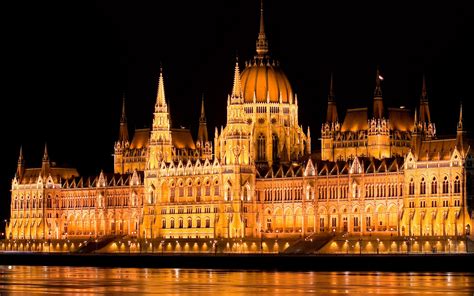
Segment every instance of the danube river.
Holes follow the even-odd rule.
[[[371,294],[388,295],[474,295],[474,273],[402,273],[380,272],[284,272],[237,270],[158,269],[146,268],[107,268],[85,267],[19,266],[0,266],[0,295],[15,294],[21,295],[94,294],[102,295],[117,294],[141,295],[154,294],[173,295],[180,294],[253,295],[262,294],[281,295],[310,293],[323,295],[332,294],[367,295]]]

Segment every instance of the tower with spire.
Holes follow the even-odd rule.
[[[47,143],[45,143],[43,156],[42,161],[41,174],[43,178],[46,178],[50,172],[51,163],[50,161],[47,147]]]
[[[147,169],[153,169],[158,168],[161,161],[170,162],[172,161],[172,141],[170,117],[168,106],[166,101],[165,94],[163,72],[162,68],[160,68],[160,72],[158,84],[157,95],[154,111],[153,123],[149,143],[148,160]]]
[[[369,121],[367,141],[368,151],[368,155],[378,158],[384,158],[392,156],[390,148],[391,144],[390,139],[390,121],[385,116],[385,112],[383,102],[381,82],[384,79],[381,75],[379,67],[377,67],[376,76],[376,82],[373,101],[373,117]]]
[[[124,160],[124,156],[125,150],[130,146],[129,139],[128,127],[127,123],[125,99],[125,94],[122,100],[122,109],[120,121],[120,124],[118,140],[115,142],[114,149],[114,171],[121,174],[125,173]]]
[[[338,117],[334,90],[333,73],[331,73],[330,82],[329,92],[327,101],[328,103],[326,117],[326,122],[322,124],[321,131],[321,144],[322,146],[321,151],[323,159],[327,159],[333,161],[334,159],[333,145],[335,132],[339,131],[340,127],[338,120]]]
[[[204,95],[202,96],[201,105],[201,111],[199,121],[199,126],[197,138],[196,146],[202,159],[210,159],[212,156],[212,143],[213,142],[209,141],[208,134],[207,123],[205,114]]]

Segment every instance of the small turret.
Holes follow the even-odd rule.
[[[48,153],[47,144],[48,143],[45,143],[43,159],[42,160],[42,170],[41,168],[42,176],[45,177],[46,177],[50,170],[50,165],[51,165]]]
[[[203,144],[208,141],[208,135],[207,124],[205,115],[204,100],[204,95],[202,96],[201,105],[201,112],[199,120],[198,138],[197,136],[197,138],[200,143],[201,141],[201,145],[205,145]]]
[[[327,123],[334,123],[338,121],[337,109],[336,105],[334,92],[333,85],[333,75],[331,72],[330,87],[328,97],[328,102],[326,120]]]
[[[119,137],[118,141],[122,143],[128,142],[129,140],[128,130],[126,114],[125,109],[125,96],[123,97],[122,108],[122,112],[120,122]]]
[[[422,89],[422,93],[420,99],[420,121],[422,124],[426,122],[426,123],[430,123],[431,121],[430,113],[429,109],[427,93],[426,82],[425,75],[423,75]]]
[[[19,156],[17,164],[16,178],[17,177],[20,181],[23,176],[25,168],[25,163],[22,150],[22,146],[20,146]]]

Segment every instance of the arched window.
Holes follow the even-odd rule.
[[[275,134],[273,134],[272,137],[272,158],[274,162],[278,160],[278,148],[279,140],[277,135]]]
[[[196,228],[200,228],[201,226],[201,219],[199,218],[197,218],[196,223]]]
[[[175,221],[173,217],[170,221],[170,228],[175,228]]]
[[[415,189],[414,184],[413,177],[410,181],[409,186],[409,195],[414,195],[414,190],[415,192],[414,187]]]
[[[422,178],[420,184],[420,193],[421,195],[426,194],[426,183],[424,178]]]
[[[431,194],[437,194],[437,182],[436,177],[433,177],[432,183],[431,186]]]
[[[187,220],[187,228],[192,228],[192,218],[189,217]]]
[[[179,228],[183,228],[184,227],[184,223],[182,218],[179,218]]]
[[[449,183],[448,178],[449,177],[445,176],[443,182],[443,194],[445,194],[449,193]]]
[[[262,161],[266,159],[266,152],[265,154],[266,148],[266,142],[265,138],[263,134],[261,134],[258,136],[257,145],[258,146],[257,153],[257,160]]]
[[[456,176],[454,183],[454,193],[459,193],[461,192],[460,181],[459,176]]]
[[[210,219],[208,218],[206,218],[206,228],[210,228]]]
[[[162,229],[166,229],[166,219],[162,219]]]

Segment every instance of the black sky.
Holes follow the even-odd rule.
[[[7,215],[10,196],[8,192],[15,170],[19,146],[23,145],[27,167],[39,166],[45,141],[47,141],[52,161],[77,167],[83,175],[97,174],[101,169],[112,171],[113,142],[117,138],[122,92],[126,95],[130,131],[151,124],[160,61],[164,69],[166,97],[170,101],[174,126],[188,126],[196,131],[201,93],[205,95],[209,130],[225,124],[225,103],[232,86],[233,67],[236,54],[242,62],[253,57],[258,29],[259,0],[241,1],[76,1],[12,1],[2,5],[2,105],[3,148],[4,160],[0,176],[1,216]],[[361,107],[371,104],[376,66],[380,65],[384,77],[383,88],[385,106],[416,106],[420,94],[422,73],[426,72],[432,119],[437,123],[438,134],[454,134],[460,99],[464,102],[467,124],[471,127],[470,110],[472,106],[474,12],[468,2],[449,2],[425,1],[410,4],[390,1],[369,2],[365,1],[267,1],[265,5],[265,20],[271,55],[280,61],[299,99],[300,107],[300,123],[312,129],[313,149],[319,148],[318,137],[320,125],[324,115],[330,72],[334,71],[336,96],[340,117],[347,107]]]

